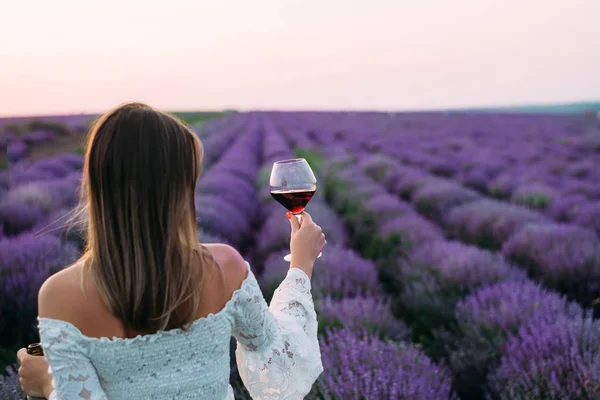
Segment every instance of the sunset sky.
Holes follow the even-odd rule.
[[[343,0],[52,0],[0,0],[0,115],[21,115],[102,111],[122,102],[136,100],[167,110],[213,109],[372,109],[393,110],[556,102],[600,99],[600,0]]]

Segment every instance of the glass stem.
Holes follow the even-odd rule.
[[[294,215],[297,219],[300,224],[302,223],[302,217],[301,213],[297,214],[294,214]]]

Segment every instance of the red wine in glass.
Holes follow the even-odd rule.
[[[272,169],[270,177],[270,192],[272,197],[292,213],[301,221],[301,214],[313,196],[317,189],[317,182],[313,172],[306,160],[301,158],[297,158],[275,162]],[[288,255],[283,258],[287,261],[291,261],[291,256]]]
[[[287,209],[294,214],[298,214],[303,212],[307,204],[311,199],[315,193],[316,189],[314,190],[272,190],[271,193],[272,197]]]

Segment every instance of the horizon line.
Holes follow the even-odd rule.
[[[263,108],[259,107],[252,108],[238,107],[240,108],[228,107],[219,108],[175,109],[158,108],[169,113],[192,113],[196,112],[207,113],[242,112],[369,112],[392,113],[433,112],[474,111],[487,111],[512,110],[516,111],[520,108],[536,108],[569,106],[598,105],[598,110],[591,111],[600,111],[600,98],[571,101],[557,102],[547,102],[525,103],[486,105],[469,105],[446,107],[387,109],[353,108],[338,108],[334,107],[328,108],[319,107],[309,108],[286,108],[280,109],[267,107]],[[106,110],[98,112],[78,111],[49,114],[4,114],[0,112],[0,119],[43,118],[52,117],[73,116],[99,115],[107,111]]]

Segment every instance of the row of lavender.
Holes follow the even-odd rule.
[[[62,137],[77,134],[83,136],[93,116],[85,115],[75,115],[73,116],[67,116],[48,118],[42,120],[12,119],[0,120],[0,149],[6,151],[7,159],[7,167],[15,164],[27,159],[30,152],[30,148],[34,146],[39,146],[53,142],[58,137]]]
[[[423,176],[409,198],[416,211],[442,224],[451,238],[462,239],[475,244],[487,232],[501,233],[492,237],[506,238],[500,254],[455,241],[433,241],[411,252],[411,263],[401,263],[394,272],[395,278],[410,281],[399,285],[405,310],[415,315],[418,323],[434,335],[437,345],[443,343],[442,354],[448,357],[456,377],[457,389],[466,396],[483,389],[474,377],[491,376],[484,388],[501,398],[520,398],[532,392],[541,397],[556,398],[598,396],[598,378],[581,379],[581,375],[594,371],[600,361],[599,325],[593,322],[591,312],[584,312],[581,307],[529,281],[522,272],[509,263],[507,259],[524,267],[530,277],[589,306],[598,294],[600,242],[593,232],[580,227],[553,224],[525,209],[477,198],[468,190],[444,180]],[[362,166],[372,173],[379,160],[367,159]],[[538,366],[544,374],[536,377],[524,373]],[[568,343],[580,343],[577,356],[573,357]],[[400,183],[392,173],[381,178]],[[479,229],[470,236],[464,234],[464,228]],[[553,341],[558,338],[564,341],[558,345]],[[539,336],[543,332],[549,336]]]
[[[597,182],[600,177],[600,128],[576,117],[510,117],[505,117],[495,121],[493,117],[476,120],[474,126],[468,125],[473,131],[464,131],[465,125],[450,126],[448,130],[434,129],[430,138],[418,134],[418,130],[409,135],[406,142],[418,149],[425,147],[427,139],[438,144],[429,152],[433,154],[430,161],[418,161],[407,157],[406,147],[391,146],[386,153],[405,162],[454,179],[485,194],[543,211],[547,215],[561,222],[573,222],[593,228],[600,228],[600,187]],[[488,125],[484,131],[484,124]]]
[[[592,306],[594,301],[600,294],[600,240],[593,230],[573,224],[557,223],[541,214],[520,206],[486,198],[473,191],[447,179],[432,176],[409,167],[404,167],[385,157],[377,156],[367,158],[364,164],[368,174],[384,185],[389,192],[411,202],[418,212],[443,227],[447,236],[491,250],[501,250],[502,254],[512,261],[523,266],[530,276],[588,306]]]
[[[0,154],[6,151],[7,158],[5,167],[11,166],[27,159],[33,149],[48,145],[66,137],[72,136],[83,139],[91,123],[96,119],[98,115],[88,114],[78,115],[49,116],[30,119],[25,117],[0,119]],[[186,114],[192,114],[187,122],[193,124],[192,128],[204,135],[208,135],[215,139],[214,135],[210,135],[211,132],[225,133],[222,135],[216,135],[222,139],[214,140],[218,142],[232,138],[226,132],[241,127],[227,118],[216,119],[226,122],[215,122],[216,113],[182,113]],[[80,143],[79,148],[70,150],[81,150],[83,143]],[[221,150],[210,154],[222,154]],[[237,119],[238,123],[243,119]]]
[[[362,257],[354,250],[349,247],[353,240],[343,221],[326,203],[324,184],[306,209],[322,227],[330,244],[325,250],[323,257],[317,260],[312,279],[312,291],[319,319],[319,331],[324,370],[308,398],[315,399],[336,399],[357,398],[390,399],[404,398],[425,399],[445,399],[452,398],[449,375],[446,370],[437,366],[420,350],[408,341],[411,333],[404,323],[395,319],[391,314],[389,297],[385,294],[378,280],[378,272],[374,262]],[[258,231],[252,257],[256,264],[263,266],[259,280],[264,293],[270,297],[287,272],[282,258],[289,250],[289,224],[283,217],[283,209],[270,198],[268,177],[274,160],[296,157],[300,145],[310,144],[297,142],[302,136],[287,135],[283,136],[270,119],[265,119],[263,157],[264,162],[259,175],[258,190],[260,201],[260,214],[263,222]],[[324,179],[317,169],[318,181]]]
[[[381,157],[363,157],[364,149],[348,147],[358,156],[342,158],[343,162],[333,164],[334,178],[331,193],[340,210],[352,210],[352,219],[359,222],[358,229],[364,231],[364,220],[355,215],[357,209],[374,217],[377,223],[371,226],[373,235],[385,236],[395,232],[409,240],[408,258],[382,265],[380,269],[396,296],[395,312],[405,317],[431,354],[446,358],[455,376],[455,386],[462,398],[476,398],[486,392],[490,398],[594,398],[598,396],[600,352],[600,324],[579,306],[535,284],[501,255],[454,241],[447,241],[439,228],[417,215],[412,206],[386,193],[402,194],[421,213],[439,222],[452,208],[482,200],[476,193],[446,180],[434,178],[412,168],[403,168]],[[586,299],[597,280],[586,281],[598,267],[598,241],[593,233],[582,228],[557,226],[549,223],[542,230],[524,226],[528,222],[541,222],[544,218],[525,209],[487,200],[488,207],[473,215],[475,209],[463,210],[461,216],[472,219],[479,230],[471,237],[478,240],[491,226],[492,238],[515,236],[506,250],[507,256],[518,260],[523,254],[543,264],[542,279],[576,297],[582,291]],[[332,135],[320,135],[320,145],[324,144],[323,137],[334,138],[337,143],[328,147],[340,147],[343,136],[337,131]],[[564,286],[551,279],[559,268],[569,278]],[[529,245],[538,238],[555,246],[548,249],[545,244]],[[560,247],[561,240],[568,239],[571,234],[575,236],[568,245]],[[372,177],[386,186],[375,185]],[[544,251],[552,251],[550,257],[544,256]],[[309,131],[304,139],[311,140]]]
[[[272,115],[282,125],[309,132],[318,137],[320,143],[329,144],[339,143],[354,151],[365,151],[386,154],[400,162],[442,177],[450,178],[483,194],[538,210],[559,222],[571,222],[600,231],[600,122],[577,116],[486,114],[442,114],[420,113],[414,114],[352,113],[287,113]]]

